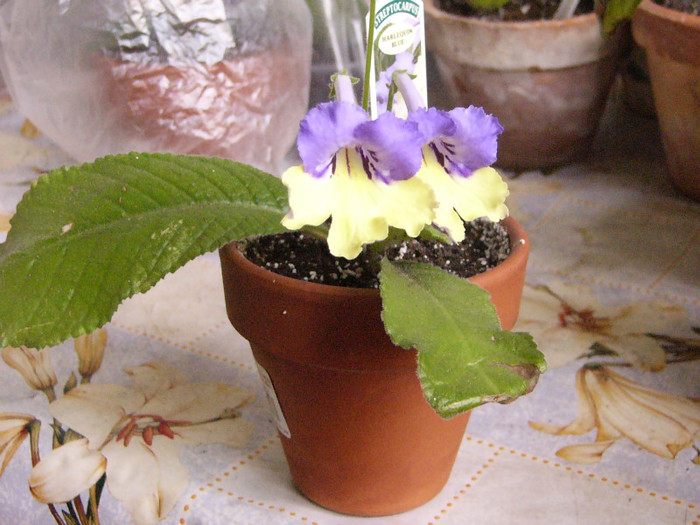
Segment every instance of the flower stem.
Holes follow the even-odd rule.
[[[65,503],[72,520],[73,523],[77,523],[81,525],[83,525],[83,524],[77,514],[75,508],[73,504],[73,502],[69,501]]]
[[[376,9],[376,0],[370,0],[368,24],[368,33],[366,49],[366,59],[363,92],[363,99],[362,106],[365,111],[369,111],[369,87],[372,65],[372,58],[374,39],[374,32]]]
[[[28,430],[30,439],[30,450],[31,454],[32,466],[36,466],[40,462],[39,444],[38,444],[41,422],[35,419],[30,422],[28,426]]]
[[[356,99],[352,85],[352,81],[349,75],[344,73],[340,73],[334,76],[334,87],[336,101],[344,101],[356,105]]]
[[[97,483],[90,488],[89,493],[89,507],[88,514],[91,520],[94,525],[100,525],[100,522],[98,512],[98,494]]]
[[[53,426],[52,448],[54,449],[63,444],[64,444],[65,432],[62,427],[60,422],[54,417],[52,428]]]
[[[392,88],[395,84],[394,90],[398,89],[401,93],[404,99],[408,111],[410,112],[426,107],[425,101],[413,82],[410,75],[405,71],[396,71],[392,76]],[[393,96],[390,90],[390,101]]]
[[[324,223],[318,226],[310,226],[308,225],[303,227],[302,230],[305,233],[307,233],[318,239],[327,240],[329,231],[328,225]]]
[[[394,83],[392,82],[391,86],[389,88],[389,94],[387,100],[386,112],[392,113],[393,109],[393,103],[395,96],[396,92],[396,88]]]
[[[49,402],[50,403],[56,400],[56,395],[53,387],[48,387],[43,390],[43,392],[46,396]]]
[[[65,525],[65,523],[58,512],[53,504],[48,504],[49,510],[57,524],[58,525]]]
[[[80,496],[78,494],[73,501],[78,515],[79,521],[81,525],[89,525],[89,521],[87,516]]]
[[[553,17],[554,20],[560,20],[570,18],[573,16],[576,9],[579,3],[579,0],[563,0],[560,4]]]

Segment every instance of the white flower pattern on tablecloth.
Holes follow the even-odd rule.
[[[594,363],[589,360],[576,374],[577,416],[572,422],[560,425],[530,421],[528,425],[539,431],[555,435],[581,435],[596,430],[595,441],[562,447],[555,454],[571,462],[587,464],[600,462],[607,450],[618,440],[629,439],[644,449],[664,458],[674,459],[680,450],[691,447],[700,436],[700,404],[686,397],[646,387],[613,370],[614,366],[633,367],[643,372],[660,372],[669,364],[700,359],[700,339],[676,335],[689,333],[686,314],[683,308],[660,301],[639,302],[617,307],[604,305],[584,286],[553,283],[547,286],[526,286],[517,329],[530,332],[545,355],[550,368],[561,367],[576,359],[605,356],[605,362]]]
[[[22,414],[0,414],[0,476],[23,440],[30,435],[33,468],[28,479],[30,492],[39,502],[46,503],[54,517],[60,515],[56,506],[67,502],[74,523],[93,523],[96,484],[106,475],[106,488],[127,510],[137,525],[153,524],[166,517],[187,487],[189,474],[179,459],[181,446],[217,443],[240,447],[246,444],[252,431],[252,424],[242,418],[237,411],[251,400],[252,394],[226,383],[208,382],[187,383],[181,372],[167,363],[153,362],[124,370],[132,379],[132,387],[115,384],[90,383],[90,379],[101,365],[107,334],[102,330],[75,340],[75,346],[79,361],[80,386],[73,374],[66,384],[64,395],[56,399],[55,387],[57,380],[49,359],[49,351],[7,347],[2,352],[7,364],[19,372],[31,388],[43,391],[50,401],[49,410],[54,419],[54,448],[41,459],[38,448],[39,423],[33,416]],[[84,491],[89,491],[89,510],[85,509],[81,498]]]
[[[136,379],[134,388],[118,385],[91,383],[78,386],[50,405],[50,413],[59,421],[87,438],[87,450],[100,452],[106,459],[107,487],[112,495],[125,506],[137,524],[154,523],[168,514],[186,488],[189,474],[179,461],[179,447],[186,444],[221,443],[233,446],[244,446],[251,431],[251,425],[237,415],[236,410],[251,400],[251,394],[227,384],[210,382],[194,383],[180,383],[168,367],[145,365],[148,374],[143,374],[139,369],[127,371]],[[71,470],[71,464],[64,464],[64,468],[55,470],[55,483],[61,484],[63,477],[81,477],[81,472]],[[140,387],[155,384],[161,385],[155,392]],[[149,385],[144,385],[138,378],[150,377]],[[63,454],[62,446],[48,454]]]
[[[27,414],[15,413],[0,413],[0,476],[1,476],[18,448],[29,434],[29,425],[36,419],[32,416]]]
[[[39,350],[22,346],[17,348],[13,347],[6,347],[2,349],[1,355],[6,364],[19,372],[29,387],[35,390],[45,392],[52,389],[57,383],[57,379],[50,362],[50,349],[47,348]],[[51,394],[47,394],[51,400]]]
[[[687,317],[683,308],[660,301],[639,302],[619,307],[605,305],[596,299],[587,287],[553,283],[547,286],[525,286],[516,330],[530,332],[545,355],[549,368],[557,368],[585,355],[593,345],[599,345],[616,354],[637,368],[644,370],[659,371],[667,365],[661,340],[648,335],[673,333],[687,327]]]
[[[556,435],[582,435],[596,428],[597,434],[594,442],[563,447],[556,452],[557,456],[578,463],[595,463],[600,461],[605,451],[617,440],[627,438],[643,448],[663,458],[674,459],[680,450],[693,446],[695,441],[700,438],[700,403],[684,397],[645,387],[604,366],[583,366],[576,374],[576,387],[578,403],[576,420],[561,426],[530,421],[530,426],[539,431]]]

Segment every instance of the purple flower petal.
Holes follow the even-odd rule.
[[[455,173],[461,176],[468,176],[477,169],[492,165],[497,159],[497,139],[503,128],[494,116],[486,114],[482,108],[471,106],[467,108],[455,108],[448,113],[456,125],[455,134],[444,138],[441,145],[437,146],[446,157],[445,169],[450,173]]]
[[[355,128],[362,123],[369,121],[370,117],[360,106],[347,102],[330,102],[320,104],[310,110],[300,124],[300,129],[297,141],[298,152],[301,158],[305,171],[315,177],[321,177],[327,174],[338,151],[346,147],[354,146],[356,141],[354,134]]]
[[[423,144],[422,136],[418,130],[416,124],[397,117],[392,113],[383,113],[375,120],[368,121],[357,126],[354,134],[365,169],[370,177],[375,177],[385,183],[409,179],[420,169],[422,158],[421,148]]]
[[[456,131],[456,125],[453,120],[447,112],[432,108],[427,109],[421,108],[411,112],[408,116],[408,120],[417,124],[418,130],[423,135],[423,145],[439,140],[443,137],[454,135]]]

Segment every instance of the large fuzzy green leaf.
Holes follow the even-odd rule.
[[[133,153],[107,157],[90,164],[58,169],[38,179],[19,204],[5,243],[0,246],[0,345],[48,346],[91,331],[107,322],[125,298],[147,290],[163,277],[197,256],[215,249],[229,241],[250,235],[283,231],[280,221],[287,209],[286,190],[278,179],[253,168],[226,159]]]
[[[547,366],[530,335],[502,330],[488,293],[476,285],[428,264],[405,262],[390,262],[385,259],[382,263],[381,283],[380,287],[383,303],[383,322],[394,343],[405,348],[415,348],[418,352],[418,374],[427,400],[442,417],[450,417],[487,402],[507,402],[529,392]]]

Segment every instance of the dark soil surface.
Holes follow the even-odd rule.
[[[700,0],[655,0],[657,4],[673,9],[690,14],[698,16],[700,15]]]
[[[512,0],[502,7],[494,11],[475,9],[469,6],[465,0],[438,0],[438,7],[444,11],[459,15],[476,17],[496,21],[526,21],[551,19],[560,4],[559,0]],[[574,14],[584,14],[593,12],[593,0],[581,0]],[[688,0],[673,0],[677,1],[690,1]]]
[[[372,255],[366,249],[354,260],[333,257],[329,252],[325,241],[298,231],[292,231],[279,234],[249,238],[238,246],[249,260],[278,274],[317,283],[349,287],[378,288],[378,265],[381,255]],[[466,239],[458,244],[445,244],[430,240],[413,239],[390,247],[385,253],[390,260],[401,260],[429,262],[461,277],[470,277],[495,266],[507,258],[510,252],[510,245],[507,233],[501,225],[487,220],[477,220],[466,224]]]

